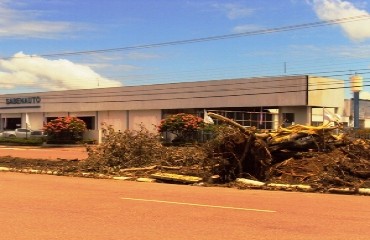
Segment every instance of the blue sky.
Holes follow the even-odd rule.
[[[122,86],[232,78],[298,74],[307,74],[320,75],[342,79],[348,81],[350,75],[357,72],[363,76],[365,85],[370,83],[370,0],[223,0],[89,0],[0,0],[0,93],[13,93],[116,86]],[[354,17],[369,16],[361,20],[317,27],[309,27],[293,30],[294,26]],[[155,45],[158,44],[208,38],[210,40],[191,43]],[[216,40],[212,37],[248,33],[243,36]],[[361,98],[370,99],[370,88],[366,87],[361,94]],[[267,30],[284,28],[288,31],[267,32]],[[265,34],[247,35],[257,31]]]

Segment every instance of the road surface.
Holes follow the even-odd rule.
[[[103,240],[127,239],[134,240],[159,240],[174,239],[179,240],[258,239],[311,240],[346,239],[368,240],[370,235],[370,198],[366,196],[354,196],[327,194],[235,189],[164,184],[67,177],[6,172],[0,172],[0,240],[50,240],[55,239],[72,240],[76,239]]]

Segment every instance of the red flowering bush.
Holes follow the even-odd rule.
[[[84,121],[75,117],[59,117],[44,125],[44,130],[47,134],[48,135],[48,139],[57,140],[62,140],[73,141],[75,142],[82,139],[82,135],[83,133],[86,129],[86,125]]]
[[[180,114],[170,115],[168,116],[164,119],[162,119],[160,124],[157,128],[158,132],[169,132],[175,134],[177,137],[177,139],[185,140],[185,141],[189,140],[189,138],[193,133],[203,129],[205,126],[203,119],[194,115],[190,114],[182,113],[178,113]]]

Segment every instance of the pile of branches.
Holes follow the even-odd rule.
[[[202,147],[198,146],[176,147],[167,147],[162,144],[160,135],[152,132],[141,125],[137,130],[115,131],[113,127],[104,123],[102,127],[104,140],[101,144],[94,146],[87,146],[88,158],[80,163],[80,171],[86,172],[107,174],[110,175],[128,175],[138,177],[146,177],[157,172],[164,172],[177,173],[202,177],[206,178],[210,175],[204,164],[207,158],[207,154]]]
[[[361,187],[370,187],[370,142],[359,139],[352,139],[344,134],[336,134],[337,127],[326,126],[312,127],[314,126],[295,125],[284,128],[280,128],[275,132],[259,133],[253,128],[246,128],[231,120],[213,113],[208,113],[209,117],[216,118],[223,122],[214,138],[205,144],[179,147],[169,147],[162,144],[159,135],[151,133],[143,127],[138,130],[129,130],[122,132],[117,132],[110,126],[104,126],[105,141],[96,147],[88,148],[89,158],[80,164],[81,171],[96,172],[113,175],[128,175],[141,177],[159,173],[181,174],[198,177],[204,181],[215,180],[221,183],[231,182],[238,178],[246,178],[268,182],[276,182],[292,184],[310,184],[318,189],[336,186]]]
[[[370,185],[370,155],[369,151],[370,145],[369,141],[358,139],[352,139],[344,134],[335,134],[339,126],[315,126],[293,125],[286,128],[279,128],[276,132],[264,133],[258,133],[252,128],[247,129],[233,121],[216,114],[209,113],[210,117],[217,118],[235,129],[231,134],[224,135],[214,153],[214,159],[223,159],[216,165],[215,172],[220,175],[223,182],[231,181],[238,177],[245,177],[263,181],[269,181],[285,183],[304,183],[315,185],[319,188],[324,188],[336,186],[361,187]]]

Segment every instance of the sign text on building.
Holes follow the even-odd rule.
[[[6,104],[30,104],[39,103],[41,102],[41,98],[38,96],[34,97],[30,97],[16,98],[7,98],[6,100]]]

